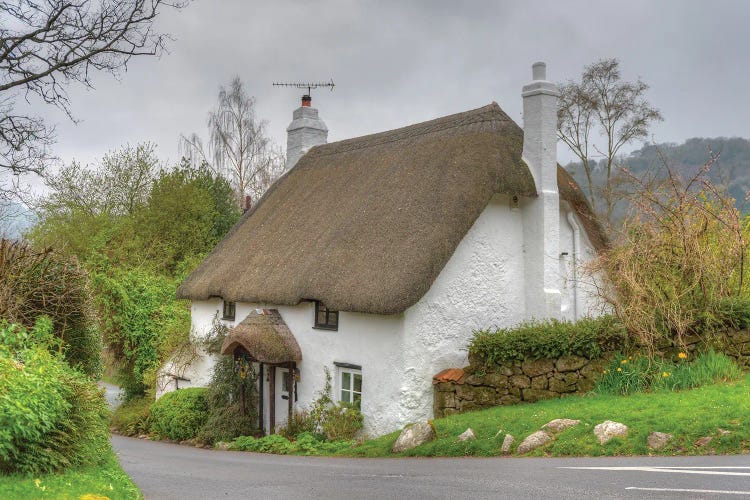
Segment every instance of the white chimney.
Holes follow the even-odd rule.
[[[311,97],[303,94],[301,106],[293,112],[293,120],[288,127],[286,170],[291,169],[297,162],[308,150],[314,146],[327,143],[327,139],[328,129],[324,122],[319,118],[317,109],[311,107]]]
[[[546,80],[546,65],[542,61],[532,65],[533,81],[523,87],[523,119],[524,127],[523,158],[529,167],[535,181],[538,197],[530,201],[524,215],[526,283],[526,316],[535,319],[559,318],[561,314],[559,229],[560,225],[560,207],[557,174],[556,146],[557,142],[557,115],[559,91],[555,84]]]

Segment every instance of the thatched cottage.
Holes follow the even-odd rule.
[[[207,332],[216,316],[232,328],[223,346],[223,354],[245,353],[264,375],[259,378],[263,428],[267,431],[285,422],[291,409],[307,406],[324,384],[324,366],[332,372],[334,399],[360,402],[368,435],[379,435],[432,415],[432,377],[443,369],[466,364],[466,347],[474,329],[492,326],[510,326],[530,318],[577,318],[588,313],[592,302],[577,277],[578,264],[604,245],[604,239],[577,184],[556,162],[556,116],[558,89],[546,80],[544,64],[536,63],[533,81],[523,89],[524,131],[494,103],[481,108],[377,134],[326,144],[327,129],[306,95],[289,128],[289,168],[178,289],[178,296],[192,300],[192,324],[196,333]],[[207,384],[213,360],[206,355],[187,368],[180,386]]]

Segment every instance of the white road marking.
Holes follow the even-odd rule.
[[[558,467],[565,469],[592,470],[627,471],[652,472],[662,472],[688,474],[715,475],[738,476],[750,476],[750,472],[729,472],[716,469],[750,469],[750,467],[731,466],[723,467],[661,467],[655,466],[653,467]]]
[[[692,489],[683,489],[661,488],[632,487],[631,487],[626,487],[625,490],[651,491],[660,492],[668,492],[691,493],[710,493],[730,495],[750,495],[750,491],[721,490]]]

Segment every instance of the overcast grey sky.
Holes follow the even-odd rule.
[[[391,129],[496,102],[521,124],[521,87],[530,80],[532,62],[546,61],[549,79],[559,81],[579,77],[583,66],[601,58],[618,57],[625,79],[641,78],[651,86],[647,96],[666,118],[652,130],[656,142],[679,142],[694,136],[750,136],[750,1],[656,1],[652,0],[586,1],[356,1],[314,0],[302,1],[198,0],[182,12],[165,11],[157,26],[175,37],[164,57],[136,59],[119,81],[105,74],[97,75],[94,90],[71,88],[72,109],[80,122],[76,126],[50,107],[34,106],[35,112],[58,124],[57,155],[67,163],[74,158],[87,163],[126,143],[153,141],[162,160],[176,162],[179,133],[206,135],[206,114],[215,104],[218,87],[238,74],[257,101],[258,116],[268,121],[268,132],[277,143],[285,146],[285,130],[299,101],[300,91],[271,87],[274,80],[335,80],[336,90],[313,92],[313,103],[329,127],[330,141]],[[561,161],[570,158],[560,146]]]

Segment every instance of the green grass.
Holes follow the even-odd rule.
[[[67,499],[98,500],[105,497],[113,500],[124,499],[143,499],[142,495],[136,486],[121,468],[113,452],[101,465],[81,468],[58,474],[34,475],[12,475],[6,476],[0,475],[0,498],[15,499],[43,499],[50,498],[63,500]]]
[[[516,437],[513,449],[527,436],[554,418],[580,419],[582,423],[561,433],[548,445],[532,452],[530,456],[602,456],[664,454],[729,454],[750,452],[750,374],[738,381],[704,386],[696,389],[681,391],[660,390],[650,393],[640,393],[627,396],[599,395],[577,396],[522,405],[497,407],[486,410],[456,415],[434,421],[438,439],[401,454],[405,456],[492,456],[501,454],[500,447],[506,432]],[[373,457],[394,456],[390,450],[399,433],[392,433],[339,453],[343,455]],[[600,445],[593,433],[593,426],[606,420],[613,420],[630,426],[627,439],[614,439],[605,445]],[[663,451],[655,452],[649,450],[646,443],[648,434],[653,431],[672,433],[674,437]],[[461,443],[456,438],[470,426],[478,439]],[[713,441],[704,448],[693,446],[695,439],[712,435]],[[719,429],[731,431],[727,434],[720,434]]]

